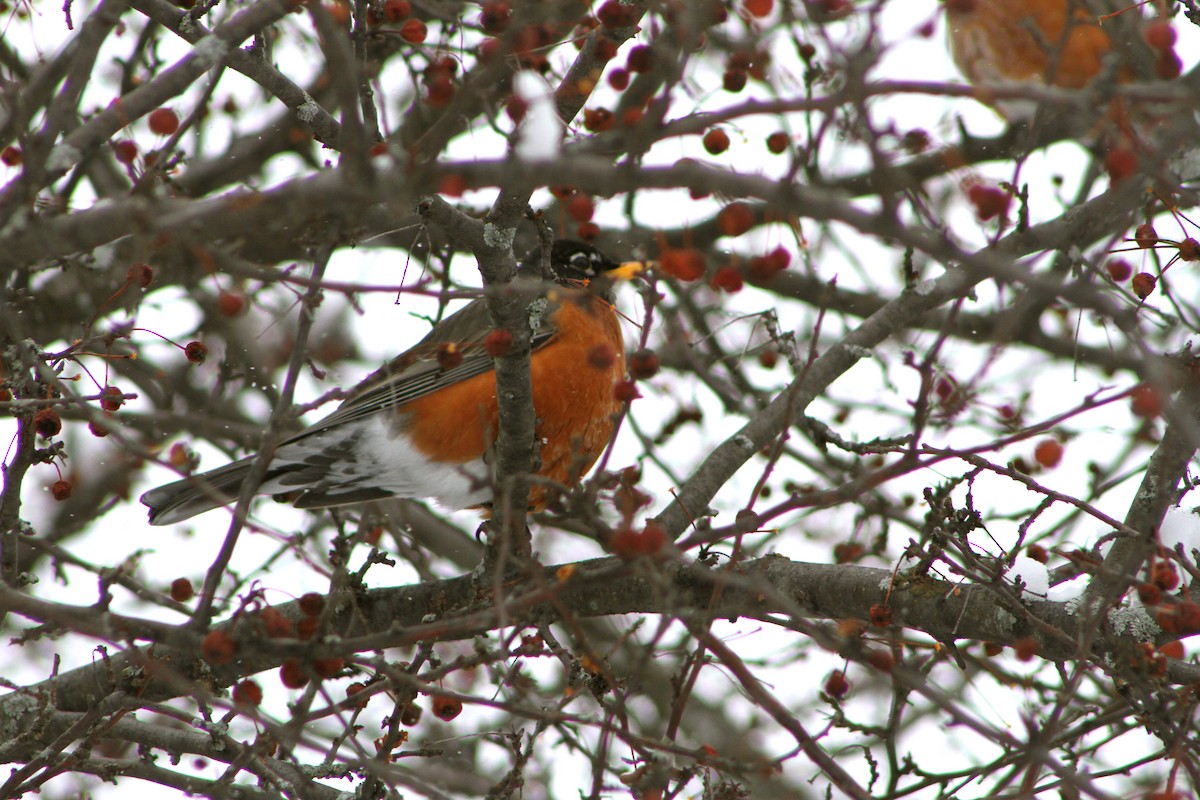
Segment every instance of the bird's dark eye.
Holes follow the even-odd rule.
[[[580,271],[587,272],[593,267],[592,260],[587,253],[579,252],[572,255],[570,261],[570,265],[574,268]]]

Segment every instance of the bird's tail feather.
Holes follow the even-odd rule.
[[[252,459],[247,458],[198,475],[193,476],[152,489],[141,496],[140,501],[150,508],[149,521],[151,525],[160,526],[179,522],[201,513],[229,503],[237,497],[242,483],[252,463]]]

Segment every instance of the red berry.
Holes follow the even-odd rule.
[[[1139,418],[1148,419],[1154,418],[1160,415],[1163,409],[1163,400],[1161,395],[1155,387],[1149,384],[1140,384],[1130,392],[1131,412]]]
[[[1157,280],[1155,276],[1149,273],[1142,272],[1132,277],[1131,286],[1134,293],[1139,299],[1143,300],[1153,293],[1157,285]]]
[[[182,603],[188,601],[193,597],[195,592],[192,582],[188,578],[182,577],[176,579],[171,583],[170,590],[170,596],[174,601]]]
[[[637,10],[631,5],[627,5],[617,0],[606,0],[601,6],[596,13],[597,18],[604,27],[611,28],[622,28],[632,26],[636,20]]]
[[[70,497],[72,492],[72,484],[68,481],[60,479],[51,485],[51,494],[56,501],[64,501]]]
[[[118,388],[114,386],[105,386],[101,393],[100,404],[103,409],[110,412],[115,412],[124,404],[123,392]]]
[[[302,667],[298,659],[291,658],[284,661],[280,668],[280,678],[283,685],[288,688],[295,689],[303,688],[311,680]]]
[[[970,186],[967,191],[968,200],[972,203],[980,220],[985,221],[1006,215],[1012,197],[1006,192],[996,187],[975,183]]]
[[[1149,606],[1158,605],[1162,599],[1162,592],[1160,588],[1154,584],[1150,583],[1142,583],[1137,588],[1138,596],[1143,605]]]
[[[1185,654],[1183,643],[1178,640],[1165,643],[1159,647],[1159,652],[1163,655],[1169,658],[1182,659]]]
[[[1044,439],[1035,446],[1034,455],[1035,461],[1043,467],[1048,469],[1056,467],[1061,461],[1063,453],[1063,447],[1061,443],[1054,439]]]
[[[335,657],[334,658],[314,659],[312,666],[315,674],[322,679],[330,679],[336,676],[343,668],[345,664],[344,659]]]
[[[721,290],[731,294],[739,291],[743,288],[744,282],[743,278],[739,270],[733,266],[724,266],[717,270],[710,281],[712,288]]]
[[[1117,183],[1134,174],[1138,168],[1139,160],[1135,152],[1127,147],[1119,147],[1110,150],[1105,154],[1104,163],[1106,171],[1112,183]]]
[[[1145,223],[1136,227],[1134,239],[1139,248],[1146,249],[1150,248],[1157,244],[1159,240],[1155,229],[1151,223]]]
[[[1180,582],[1179,575],[1173,562],[1161,560],[1156,560],[1151,567],[1150,578],[1151,582],[1165,592],[1172,591],[1178,587]]]
[[[277,608],[269,606],[260,611],[259,617],[265,633],[268,638],[293,638],[295,631],[292,622],[281,612]]]
[[[190,363],[197,364],[203,363],[206,360],[208,352],[206,345],[199,341],[190,341],[184,348],[185,356]]]
[[[861,543],[855,542],[840,542],[833,548],[833,553],[836,563],[840,564],[856,562],[865,552],[865,548]]]
[[[510,3],[505,0],[493,0],[483,4],[480,16],[480,24],[486,33],[493,35],[499,34],[507,27],[512,15],[512,9]]]
[[[219,666],[231,661],[236,651],[236,645],[229,633],[222,630],[212,630],[203,638],[201,645],[201,650],[204,658],[211,663]]]
[[[667,539],[665,530],[655,522],[649,522],[643,530],[637,531],[631,528],[623,528],[614,533],[609,542],[608,549],[615,555],[623,560],[629,561],[644,556],[652,556],[660,552],[666,543]]]
[[[118,162],[125,164],[130,164],[134,162],[138,155],[138,148],[135,142],[127,139],[114,141],[113,146],[114,156]]]
[[[1176,53],[1172,50],[1160,51],[1155,63],[1155,76],[1162,80],[1173,80],[1177,78],[1181,75],[1183,67],[1182,61]]]
[[[623,380],[615,383],[613,392],[614,398],[619,402],[627,403],[641,397],[634,381],[630,380]]]
[[[660,368],[660,362],[656,353],[649,349],[641,349],[631,355],[628,364],[630,375],[637,380],[646,380],[657,374]]]
[[[587,222],[591,220],[595,212],[595,205],[590,195],[584,193],[580,193],[572,197],[567,204],[566,210],[569,216],[577,222]]]
[[[1107,263],[1107,271],[1111,279],[1117,283],[1123,283],[1131,278],[1133,267],[1127,260],[1121,259],[1113,259]]]
[[[232,699],[235,705],[256,707],[261,704],[263,697],[263,693],[261,688],[254,680],[246,679],[238,683],[234,688],[232,692]]]
[[[61,419],[57,411],[51,408],[45,408],[36,412],[33,419],[33,424],[34,428],[41,437],[47,439],[51,438],[61,432],[62,426]]]
[[[717,155],[727,150],[730,144],[730,140],[728,134],[723,130],[719,128],[714,128],[707,131],[703,138],[703,144],[705,148],[710,154]]]
[[[773,9],[774,4],[774,0],[743,0],[743,7],[750,16],[761,18],[768,16]]]
[[[876,603],[871,606],[869,610],[869,619],[871,624],[876,627],[886,627],[890,625],[892,621],[892,610],[889,604],[885,603]]]
[[[627,70],[632,73],[647,72],[654,68],[655,58],[654,52],[651,47],[644,45],[637,45],[631,49],[628,55],[626,65]]]
[[[413,44],[421,44],[427,39],[427,25],[422,21],[415,18],[408,18],[401,27],[400,32],[401,37],[406,41]]]
[[[219,292],[216,304],[217,311],[223,316],[231,318],[241,316],[247,309],[247,299],[245,295],[239,291],[233,290]]]
[[[5,147],[0,153],[0,162],[7,166],[16,166],[22,163],[23,154],[19,147],[9,145]]]
[[[891,652],[887,650],[877,648],[872,650],[868,653],[867,662],[879,671],[889,673],[893,670],[895,663],[895,659]]]
[[[685,281],[694,281],[705,275],[706,267],[704,257],[699,251],[691,248],[683,249],[670,248],[660,253],[659,262],[660,269],[670,276]]]
[[[766,141],[767,149],[774,154],[782,154],[787,150],[790,143],[790,138],[785,132],[777,132],[769,135]]]
[[[325,598],[321,595],[315,592],[311,592],[303,595],[299,598],[298,603],[301,612],[307,616],[312,617],[320,616],[325,606]]]
[[[384,16],[388,22],[398,22],[411,14],[411,4],[410,0],[386,0],[383,7]]]
[[[1031,660],[1037,655],[1038,645],[1037,641],[1034,637],[1028,636],[1021,638],[1014,642],[1013,646],[1017,659],[1023,662],[1027,662]]]
[[[1146,42],[1154,49],[1160,51],[1167,51],[1173,48],[1177,40],[1177,34],[1171,23],[1166,20],[1155,20],[1147,25],[1144,34]]]
[[[615,68],[609,72],[607,80],[611,88],[617,91],[623,91],[628,87],[630,80],[630,74],[625,68]]]
[[[724,207],[719,213],[717,219],[718,228],[727,236],[736,237],[748,232],[754,226],[754,214],[748,205],[740,202],[734,202]]]
[[[173,110],[166,108],[157,108],[149,114],[148,120],[151,131],[159,135],[166,136],[173,134],[178,130],[179,124],[179,119],[177,115]]]
[[[142,263],[137,263],[130,266],[127,271],[126,280],[129,284],[136,283],[143,288],[147,287],[153,282],[154,276],[154,270],[152,266]]]
[[[1189,262],[1193,261],[1200,260],[1200,242],[1193,238],[1188,237],[1179,242],[1177,245],[1178,256],[1180,260]]]
[[[1044,564],[1048,563],[1049,555],[1044,547],[1038,544],[1029,544],[1026,549],[1027,556],[1037,562]]]
[[[346,686],[345,690],[346,694],[347,702],[361,708],[366,706],[370,698],[368,694],[366,694],[367,686],[360,682],[354,682]],[[355,697],[355,695],[363,695],[360,697]]]
[[[600,108],[590,109],[584,109],[584,126],[589,132],[598,133],[611,129],[615,125],[616,119],[615,115],[609,110],[605,108]]]
[[[435,715],[444,721],[450,721],[457,717],[462,711],[462,702],[457,698],[444,695],[434,695],[431,699],[431,709]]]
[[[738,69],[727,69],[724,74],[723,79],[723,86],[724,90],[730,93],[739,93],[745,88],[747,81],[747,71]]]
[[[484,344],[485,349],[492,358],[499,358],[506,355],[511,346],[513,339],[512,334],[506,330],[502,329],[494,329],[489,333],[485,339]]]
[[[844,674],[840,671],[834,671],[827,679],[824,686],[825,693],[831,697],[836,698],[843,698],[849,689],[849,684]]]

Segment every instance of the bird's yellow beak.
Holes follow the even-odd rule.
[[[641,261],[629,261],[621,263],[619,267],[608,271],[606,274],[615,280],[630,280],[637,277],[648,270],[653,264],[653,262]]]

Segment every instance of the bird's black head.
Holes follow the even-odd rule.
[[[556,280],[561,283],[571,283],[590,282],[621,266],[592,245],[573,239],[557,239],[552,243],[550,255],[550,265],[554,272]],[[541,248],[536,248],[523,259],[524,266],[537,270],[540,265],[542,253]]]

